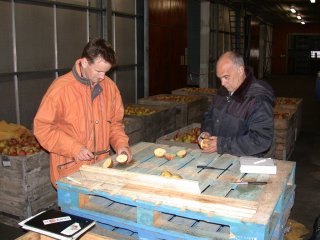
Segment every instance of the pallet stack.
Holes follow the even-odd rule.
[[[161,144],[145,143],[140,143],[132,147],[133,156],[135,162],[123,165],[115,164],[112,169],[103,169],[100,163],[90,166],[83,166],[80,171],[70,175],[76,182],[63,177],[58,183],[59,205],[63,211],[93,219],[109,228],[118,228],[125,229],[139,239],[187,239],[191,240],[214,239],[282,239],[284,234],[285,226],[293,204],[295,189],[295,162],[274,160],[279,174],[274,175],[262,174],[244,174],[240,172],[239,158],[235,156],[204,153],[197,149],[187,149],[187,156],[170,159],[155,157],[154,150],[159,147],[163,148],[168,152],[174,152],[186,148]],[[239,181],[266,181],[266,185],[238,185],[233,183]],[[183,179],[175,179],[163,176],[163,171],[169,171],[173,174],[179,174]],[[199,169],[197,165],[203,165],[218,168],[216,169]]]
[[[133,145],[141,141],[143,141],[143,133],[144,129],[143,128],[143,124],[142,119],[138,118],[125,117],[124,119],[125,131],[129,138],[129,145]]]
[[[202,121],[204,113],[207,111],[207,98],[203,96],[183,95],[161,94],[143,98],[137,100],[139,104],[155,105],[162,106],[174,106],[176,109],[176,129],[179,129],[188,125],[189,124]]]

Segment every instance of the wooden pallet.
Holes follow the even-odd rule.
[[[133,145],[139,142],[143,141],[144,136],[144,132],[143,123],[142,119],[138,118],[125,117],[124,119],[125,131],[129,138],[129,144],[132,145]]]
[[[294,200],[295,185],[294,181],[295,163],[286,161],[276,161],[278,173],[274,175],[240,174],[238,157],[227,155],[209,154],[196,150],[188,149],[188,154],[183,158],[176,158],[170,161],[163,158],[155,158],[153,150],[158,147],[163,147],[168,151],[177,152],[181,147],[156,144],[143,142],[132,146],[134,160],[132,164],[125,165],[115,164],[114,169],[101,169],[101,162],[93,166],[85,166],[80,171],[58,181],[58,202],[63,211],[93,219],[101,223],[119,227],[138,233],[139,238],[146,239],[282,239],[284,227]],[[248,186],[233,184],[236,180],[249,181],[267,181],[268,185],[252,185]],[[179,180],[161,177],[160,173],[165,170],[179,174],[184,178]],[[196,165],[205,165],[229,169],[225,171],[209,169],[205,170],[199,169]],[[196,183],[198,183],[201,194],[197,193]]]
[[[207,98],[203,96],[183,95],[160,94],[152,96],[138,99],[139,104],[155,105],[166,106],[174,106],[176,109],[176,128],[178,129],[186,126],[189,124],[196,122],[201,122],[203,118],[204,112],[208,110]]]

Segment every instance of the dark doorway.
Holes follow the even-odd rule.
[[[320,69],[320,35],[288,35],[288,74],[306,74],[304,75],[312,74],[316,74]]]

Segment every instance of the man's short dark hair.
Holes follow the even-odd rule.
[[[82,58],[86,58],[87,59],[89,63],[93,63],[95,59],[99,57],[103,58],[106,62],[109,62],[113,67],[116,63],[116,61],[115,52],[112,47],[110,43],[109,43],[105,40],[101,38],[96,38],[89,41],[84,48],[82,54]]]

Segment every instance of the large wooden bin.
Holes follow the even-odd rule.
[[[276,140],[275,157],[276,159],[287,160],[288,160],[292,153],[294,149],[295,137],[294,113],[294,110],[285,109],[281,108],[274,108],[274,117],[275,131],[276,137],[275,142]]]
[[[199,145],[197,140],[199,135],[201,132],[201,124],[199,123],[192,123],[192,124],[165,135],[157,139],[156,143],[169,145],[170,146],[180,146],[193,149],[200,149]]]
[[[40,151],[40,152],[32,155],[24,156],[8,156],[0,155],[0,193],[1,191],[0,200],[0,217],[1,221],[10,225],[15,225],[20,221],[33,215],[44,209],[57,205],[57,194],[50,181],[49,160],[49,154],[44,151]]]
[[[215,95],[217,91],[217,89],[215,88],[203,88],[189,87],[185,87],[187,88],[183,88],[177,89],[172,91],[172,94],[177,95],[194,95],[203,96],[207,98],[208,104],[209,105],[211,104],[213,95]]]
[[[275,108],[280,109],[287,109],[293,112],[293,117],[294,131],[295,131],[294,135],[295,141],[297,138],[301,130],[302,118],[302,107],[303,99],[301,98],[295,98],[281,97],[277,97],[276,100],[276,104]]]
[[[124,119],[125,131],[129,138],[129,144],[132,145],[133,145],[141,141],[143,141],[143,133],[144,129],[143,128],[143,124],[142,119],[138,118],[125,117]]]
[[[176,129],[176,110],[174,106],[159,106],[155,105],[133,104],[129,104],[125,106],[125,117],[130,118],[134,118],[142,120],[143,132],[143,141],[155,142],[157,138],[173,131]]]
[[[157,105],[164,106],[174,106],[176,109],[176,128],[178,129],[186,126],[189,124],[197,122],[202,122],[203,116],[207,109],[207,98],[203,96],[196,96],[188,95],[190,96],[182,95],[161,94],[143,98],[137,100],[139,104]]]

